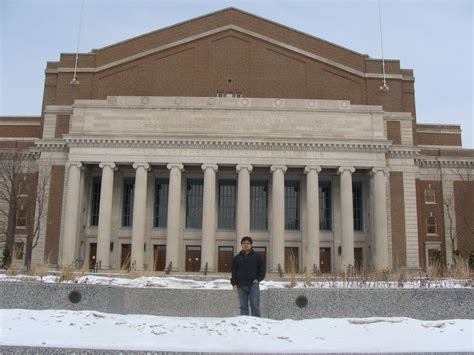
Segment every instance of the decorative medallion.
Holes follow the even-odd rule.
[[[182,103],[182,99],[178,97],[178,98],[175,99],[175,104],[177,105],[181,105]]]
[[[274,102],[275,106],[280,107],[282,104],[282,100],[280,99],[276,99]]]
[[[210,98],[207,103],[209,104],[207,105],[215,105],[216,101],[216,99],[214,98]]]
[[[248,106],[249,104],[249,100],[245,98],[245,100],[244,98],[241,102],[243,106]]]
[[[149,103],[149,98],[147,97],[142,97],[141,99],[141,103],[144,104],[144,105]]]
[[[117,102],[117,101],[116,97],[110,96],[107,97],[107,102],[110,104],[116,104]]]

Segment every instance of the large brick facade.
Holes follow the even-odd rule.
[[[248,227],[238,221],[234,231],[208,227],[196,230],[186,228],[187,189],[183,189],[176,211],[183,211],[176,229],[153,227],[153,196],[145,207],[144,233],[137,239],[132,233],[143,233],[120,226],[124,209],[125,179],[137,175],[141,165],[146,169],[148,178],[145,194],[155,194],[153,179],[170,178],[173,167],[183,165],[182,187],[187,179],[206,178],[199,167],[219,166],[215,171],[217,180],[239,180],[242,167],[247,165],[251,178],[268,182],[268,227],[266,231],[251,231],[268,254],[269,269],[277,266],[284,252],[296,252],[301,270],[309,265],[307,259],[319,262],[319,251],[310,251],[313,231],[307,209],[311,194],[298,197],[301,217],[299,229],[276,238],[274,210],[273,172],[281,165],[286,181],[298,181],[297,191],[305,192],[311,168],[319,172],[319,180],[330,186],[331,227],[316,233],[322,256],[334,271],[355,262],[374,266],[386,252],[389,267],[426,267],[433,250],[439,251],[445,262],[450,262],[452,250],[457,248],[465,255],[474,249],[472,229],[465,222],[464,206],[472,205],[473,150],[462,149],[460,127],[453,125],[419,125],[416,121],[413,70],[400,68],[399,60],[385,61],[389,92],[381,92],[382,62],[318,38],[236,9],[229,8],[79,55],[77,77],[79,85],[70,85],[76,56],[62,53],[58,62],[47,62],[41,117],[0,117],[0,148],[5,151],[12,149],[33,149],[41,153],[38,161],[49,168],[48,204],[41,239],[34,258],[38,262],[49,256],[52,263],[60,265],[76,261],[94,263],[101,254],[112,268],[119,268],[129,247],[138,264],[151,265],[156,263],[154,252],[164,246],[170,249],[170,234],[179,239],[175,268],[185,269],[184,259],[197,247],[202,248],[202,258],[222,261],[219,247],[236,252],[238,233]],[[113,166],[111,198],[111,225],[92,226],[94,184],[108,165]],[[362,209],[347,241],[347,221],[342,213],[348,202],[343,186],[349,170],[355,188],[361,187]],[[454,249],[448,235],[446,204],[442,201],[450,192],[453,197],[455,227],[463,236],[456,240]],[[385,173],[385,197],[375,193],[381,170]],[[383,223],[374,219],[383,200],[388,203]],[[425,204],[426,188],[435,190],[436,203]],[[426,220],[432,216],[436,222],[436,233],[427,233]],[[213,248],[207,244],[207,234],[215,240]],[[79,201],[71,201],[71,196],[79,196]],[[237,220],[246,214],[239,210]]]

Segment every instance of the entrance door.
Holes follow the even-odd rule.
[[[200,271],[201,261],[201,247],[199,246],[186,246],[186,258],[185,271],[190,272],[198,272]]]
[[[331,248],[326,248],[322,247],[324,248],[320,248],[320,264],[319,268],[321,273],[330,273],[331,271]]]
[[[154,270],[157,271],[164,271],[166,267],[166,245],[154,245]]]
[[[356,271],[360,271],[363,265],[363,249],[361,248],[354,248],[354,267]]]
[[[285,247],[285,272],[288,273],[297,273],[299,269],[299,260],[298,247]]]
[[[266,265],[266,247],[253,247],[254,252],[261,257],[263,261],[263,265],[267,266]]]
[[[232,270],[232,264],[234,253],[234,248],[230,246],[231,247],[224,246],[220,246],[218,250],[218,272],[231,272]]]
[[[131,249],[131,244],[121,244],[121,265],[120,263],[121,270],[128,270],[130,269]]]
[[[96,264],[97,248],[97,243],[90,243],[89,246],[89,269],[91,270],[95,269]]]

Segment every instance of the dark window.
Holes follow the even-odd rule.
[[[155,178],[155,195],[154,218],[154,228],[167,228],[167,216],[168,198],[169,184],[169,180],[165,178]]]
[[[319,193],[320,215],[320,230],[332,230],[332,225],[331,202],[331,181],[319,181]]]
[[[362,182],[353,182],[353,216],[354,230],[358,231],[362,231],[363,229],[363,207],[362,186]]]
[[[250,228],[253,230],[268,230],[268,180],[251,180],[250,185],[251,190],[250,203]]]
[[[123,194],[122,217],[122,227],[131,227],[133,222],[133,207],[134,193],[135,177],[124,177]]]
[[[235,217],[236,195],[236,180],[225,180],[223,179],[219,181],[218,222],[218,229],[235,229]]]
[[[186,228],[202,228],[202,220],[203,198],[203,179],[188,179],[187,182],[186,217]]]
[[[300,210],[299,206],[300,196],[299,181],[285,181],[285,230],[299,230],[300,226]]]
[[[96,176],[92,178],[92,189],[91,204],[91,208],[90,225],[93,226],[98,226],[99,218],[100,195],[101,187],[101,177],[97,176]]]

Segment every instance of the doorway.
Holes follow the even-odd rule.
[[[319,268],[321,273],[330,273],[331,271],[331,248],[325,247],[321,248],[320,249],[320,264]]]
[[[232,263],[234,255],[234,248],[231,246],[219,246],[218,253],[218,272],[231,272],[232,270]]]
[[[299,269],[299,258],[298,247],[285,247],[285,272],[288,273],[298,273]]]
[[[154,271],[164,271],[166,266],[166,245],[154,245]]]
[[[90,243],[89,246],[89,270],[93,270],[95,269],[97,260],[96,261],[97,253],[97,243]]]
[[[198,272],[200,271],[201,261],[201,247],[199,246],[186,246],[186,258],[185,271],[188,272]]]
[[[121,270],[128,270],[130,269],[131,249],[131,244],[121,244],[121,261],[120,266]]]

